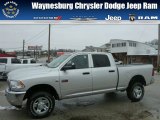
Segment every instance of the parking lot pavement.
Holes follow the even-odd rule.
[[[109,94],[103,94],[72,99],[64,100],[56,102],[56,106],[54,112],[48,118],[44,118],[44,120],[97,120],[148,120],[159,120],[160,118],[160,75],[156,75],[158,76],[155,76],[155,83],[149,86],[145,87],[145,95],[142,101],[135,103],[130,102],[127,97],[125,92],[121,92]],[[9,104],[6,100],[4,93],[4,89],[5,89],[7,85],[6,82],[0,82],[0,120],[24,120],[29,119],[31,118],[27,116],[26,108],[21,109],[17,109]]]

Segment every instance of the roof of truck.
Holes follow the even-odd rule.
[[[65,53],[68,54],[111,54],[107,52],[74,52],[72,53]]]

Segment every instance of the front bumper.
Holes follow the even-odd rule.
[[[21,107],[22,105],[23,99],[26,92],[19,92],[11,91],[8,89],[5,90],[5,95],[7,99],[7,100],[11,105]]]

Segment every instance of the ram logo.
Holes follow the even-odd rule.
[[[129,14],[129,20],[131,21],[135,21],[136,17],[135,18],[135,14]]]
[[[158,20],[158,16],[138,16],[138,20]]]

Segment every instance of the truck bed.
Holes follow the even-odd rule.
[[[150,64],[129,64],[125,65],[117,65],[118,72],[119,76],[118,74],[119,77],[118,82],[117,89],[120,88],[124,88],[122,87],[126,88],[126,85],[127,87],[129,82],[134,76],[138,75],[142,76],[146,81],[146,85],[150,84],[150,82],[152,78],[152,74],[153,66]]]

